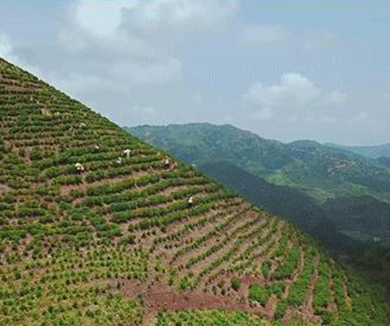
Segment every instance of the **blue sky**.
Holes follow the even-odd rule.
[[[311,139],[349,144],[376,144],[390,142],[390,41],[390,5],[382,0],[353,0],[317,2],[302,0],[147,0],[73,0],[65,1],[1,0],[0,5],[0,55],[38,75],[121,125],[160,124],[196,122],[229,123],[254,132],[264,137],[287,141],[299,139]]]

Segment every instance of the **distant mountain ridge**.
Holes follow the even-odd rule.
[[[212,161],[224,160],[233,163],[248,172],[263,178],[272,184],[289,186],[298,189],[316,199],[322,201],[342,195],[370,195],[382,200],[390,200],[390,169],[378,161],[363,156],[340,148],[329,147],[313,141],[298,141],[286,144],[278,141],[265,139],[251,132],[242,130],[230,125],[224,125],[218,126],[206,123],[193,123],[195,124],[160,126],[141,126],[127,129],[134,134],[155,145],[163,148],[188,163],[198,165]]]
[[[389,158],[390,158],[390,143],[385,144],[381,145],[371,146],[345,146],[337,144],[331,143],[327,143],[324,145],[331,147],[347,150],[355,153],[360,155],[376,159],[384,157]]]

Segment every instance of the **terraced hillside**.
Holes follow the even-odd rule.
[[[0,63],[0,325],[14,326],[91,325],[275,325],[281,323],[300,325],[389,325],[390,320],[379,296],[361,280],[346,272],[292,226],[252,206],[190,168],[128,134],[112,123],[27,73],[4,61]]]

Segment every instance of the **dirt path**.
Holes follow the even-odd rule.
[[[304,322],[313,322],[311,323],[319,322],[318,318],[314,317],[314,309],[313,305],[314,295],[314,290],[318,277],[318,265],[320,260],[318,255],[314,259],[314,272],[312,276],[309,288],[306,295],[305,302],[301,310]]]
[[[338,310],[337,306],[335,302],[335,294],[334,287],[333,278],[331,278],[329,283],[329,287],[331,292],[332,302],[329,304],[328,309],[331,313],[336,314]]]
[[[166,285],[161,283],[157,283],[151,288],[146,290],[141,286],[133,282],[125,280],[123,285],[120,291],[124,298],[129,300],[134,299],[140,295],[143,299],[146,310],[143,325],[148,326],[153,325],[156,316],[159,311],[167,310],[170,311],[183,310],[214,309],[225,309],[235,311],[243,311],[254,314],[260,314],[264,316],[270,315],[266,308],[258,306],[251,306],[247,301],[201,292],[203,291],[179,292]],[[273,304],[271,302],[268,310],[272,309]]]
[[[268,301],[265,307],[265,314],[266,318],[271,319],[274,317],[274,316],[278,301],[277,296],[273,294]]]

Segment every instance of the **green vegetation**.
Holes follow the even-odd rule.
[[[312,248],[308,248],[305,253],[305,261],[302,273],[301,273],[300,277],[297,281],[293,283],[290,289],[288,298],[287,300],[290,305],[297,307],[303,305],[306,299],[307,294],[314,272],[315,268],[314,263],[315,256],[313,252],[312,253]]]
[[[283,263],[277,267],[274,273],[273,277],[278,280],[289,278],[291,278],[295,270],[297,269],[299,261],[299,257],[300,253],[299,246],[296,242],[288,253]]]
[[[271,267],[271,263],[267,261],[263,262],[261,266],[263,267],[261,267],[262,275],[265,277],[263,278],[268,278],[269,274],[270,276]]]
[[[285,289],[285,287],[283,283],[272,283],[274,284],[264,286],[256,284],[251,285],[249,288],[249,299],[252,301],[257,302],[264,306],[266,305],[271,295],[273,294],[279,297],[284,293]]]
[[[313,306],[316,314],[321,315],[325,315],[326,319],[329,320],[327,309],[332,302],[332,295],[330,285],[331,276],[331,272],[329,266],[324,263],[320,263],[319,268],[319,273],[317,281],[315,285],[314,291],[314,295]]]
[[[231,286],[233,290],[238,291],[240,287],[241,282],[240,281],[237,277],[233,277],[231,280]]]
[[[288,303],[287,300],[283,299],[279,301],[278,302],[275,310],[274,317],[274,318],[278,320],[282,319],[285,315],[286,311],[288,307]]]

